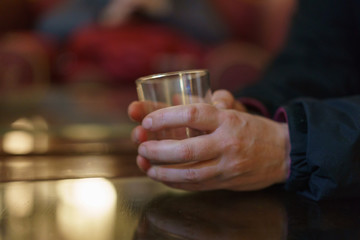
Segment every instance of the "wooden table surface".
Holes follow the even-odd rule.
[[[63,91],[58,89],[34,97],[26,95],[0,99],[0,240],[122,240],[139,239],[143,240],[182,239],[210,240],[255,239],[360,239],[360,205],[358,200],[340,200],[316,203],[284,191],[280,185],[262,191],[248,192],[213,191],[209,192],[188,192],[171,189],[149,179],[135,165],[136,149],[129,139],[131,130],[134,125],[127,117],[126,106],[132,100],[124,90],[116,91],[93,88],[92,92],[75,90]]]
[[[6,171],[1,171],[0,196],[0,239],[53,240],[83,240],[178,239],[295,239],[360,239],[360,208],[357,200],[342,200],[316,203],[284,191],[280,185],[262,191],[248,192],[213,191],[207,192],[189,192],[171,189],[144,176],[137,168],[135,162],[135,154],[122,155],[59,156],[41,156],[17,157],[1,161],[2,170],[6,165]]]

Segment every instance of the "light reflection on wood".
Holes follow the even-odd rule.
[[[123,154],[121,155],[77,155],[34,156],[11,156],[5,157],[0,160],[0,182],[15,181],[24,181],[43,180],[56,179],[77,178],[100,177],[114,178],[115,177],[126,177],[141,176],[145,175],[136,167],[136,155],[132,154]]]

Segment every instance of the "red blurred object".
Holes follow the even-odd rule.
[[[229,27],[232,34],[227,40],[214,46],[206,45],[188,37],[178,29],[165,26],[151,22],[131,20],[126,24],[112,28],[96,26],[89,26],[74,33],[61,48],[49,45],[49,41],[34,33],[10,34],[0,42],[0,75],[13,80],[0,80],[0,88],[5,89],[11,87],[22,86],[48,82],[73,83],[77,82],[90,81],[115,84],[119,85],[133,83],[138,77],[154,73],[196,68],[209,68],[214,88],[225,88],[230,89],[241,88],[257,80],[269,60],[281,48],[286,37],[291,15],[296,4],[296,0],[213,0],[209,2],[223,18]],[[72,0],[39,0],[33,1],[11,0],[0,0],[0,30],[12,30],[29,27],[33,22],[32,17],[41,15],[52,9],[62,2]]]
[[[33,19],[31,8],[29,1],[19,0],[0,0],[0,34],[5,33],[11,31],[23,29],[29,29],[32,27]]]
[[[271,53],[276,53],[282,46],[286,37],[291,20],[292,15],[296,7],[297,1],[295,0],[217,0],[212,0],[214,5],[229,27],[233,35],[232,38],[242,41],[247,41],[264,48],[267,51]]]
[[[281,49],[284,44],[287,37],[288,31],[290,27],[293,14],[297,6],[297,0],[268,0],[261,4],[260,19],[260,23],[257,29],[258,33],[256,42],[265,49],[265,50],[274,55]]]
[[[32,8],[36,15],[40,15],[43,14],[57,6],[60,3],[67,1],[68,0],[35,0],[37,1],[32,1]]]
[[[212,2],[228,25],[232,34],[230,41],[217,46],[211,50],[206,58],[206,64],[210,71],[214,89],[224,88],[231,90],[243,88],[259,80],[268,63],[281,49],[286,39],[291,20],[292,15],[296,7],[296,0],[212,0]]]
[[[67,62],[63,71],[66,81],[76,81],[82,78],[78,76],[87,71],[96,71],[105,73],[103,81],[109,81],[113,83],[133,83],[136,78],[156,72],[168,71],[200,67],[204,50],[202,46],[194,41],[166,27],[154,24],[142,23],[130,23],[117,28],[106,28],[95,26],[89,27],[76,33],[69,42],[67,52],[70,57]]]
[[[254,41],[256,38],[257,27],[260,20],[259,16],[260,10],[260,5],[258,1],[244,0],[211,0],[212,3],[229,27],[233,38],[238,39],[242,41]]]
[[[4,35],[0,40],[0,92],[11,92],[45,87],[50,83],[51,73],[51,60],[54,54],[54,47],[42,37],[30,32],[14,32]]]

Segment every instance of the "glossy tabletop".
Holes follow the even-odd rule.
[[[61,162],[59,155],[56,160],[50,157],[40,160],[44,172],[48,166],[54,180],[42,180],[43,175],[39,175],[36,180],[13,178],[4,179],[0,186],[0,239],[53,240],[85,240],[176,239],[285,239],[360,239],[360,207],[357,200],[346,200],[316,203],[286,192],[279,186],[261,191],[251,192],[212,191],[208,192],[189,192],[172,189],[146,178],[135,166],[135,156],[95,156],[79,157],[71,159],[73,164],[69,164],[71,158]],[[30,158],[26,169],[26,158],[22,158],[23,171],[32,171],[32,178],[37,177]],[[76,163],[90,167],[81,171],[76,171]],[[89,166],[103,166],[109,166],[94,168]],[[75,171],[71,174],[67,173],[71,169]]]
[[[219,240],[248,239],[360,239],[360,207],[359,200],[341,200],[317,203],[286,192],[279,186],[261,191],[249,192],[212,191],[208,192],[189,192],[172,189],[149,179],[135,166],[136,149],[129,140],[130,131],[134,125],[127,117],[126,107],[134,95],[127,95],[127,90],[111,90],[97,87],[85,90],[73,89],[69,91],[58,90],[30,96],[0,97],[0,240],[113,240],[148,239],[152,240],[173,239]]]

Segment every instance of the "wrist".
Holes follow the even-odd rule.
[[[290,140],[289,132],[289,128],[287,123],[280,123],[282,136],[283,148],[284,151],[283,156],[283,160],[282,169],[283,171],[282,182],[285,182],[289,176],[290,172],[290,151],[291,147]]]

